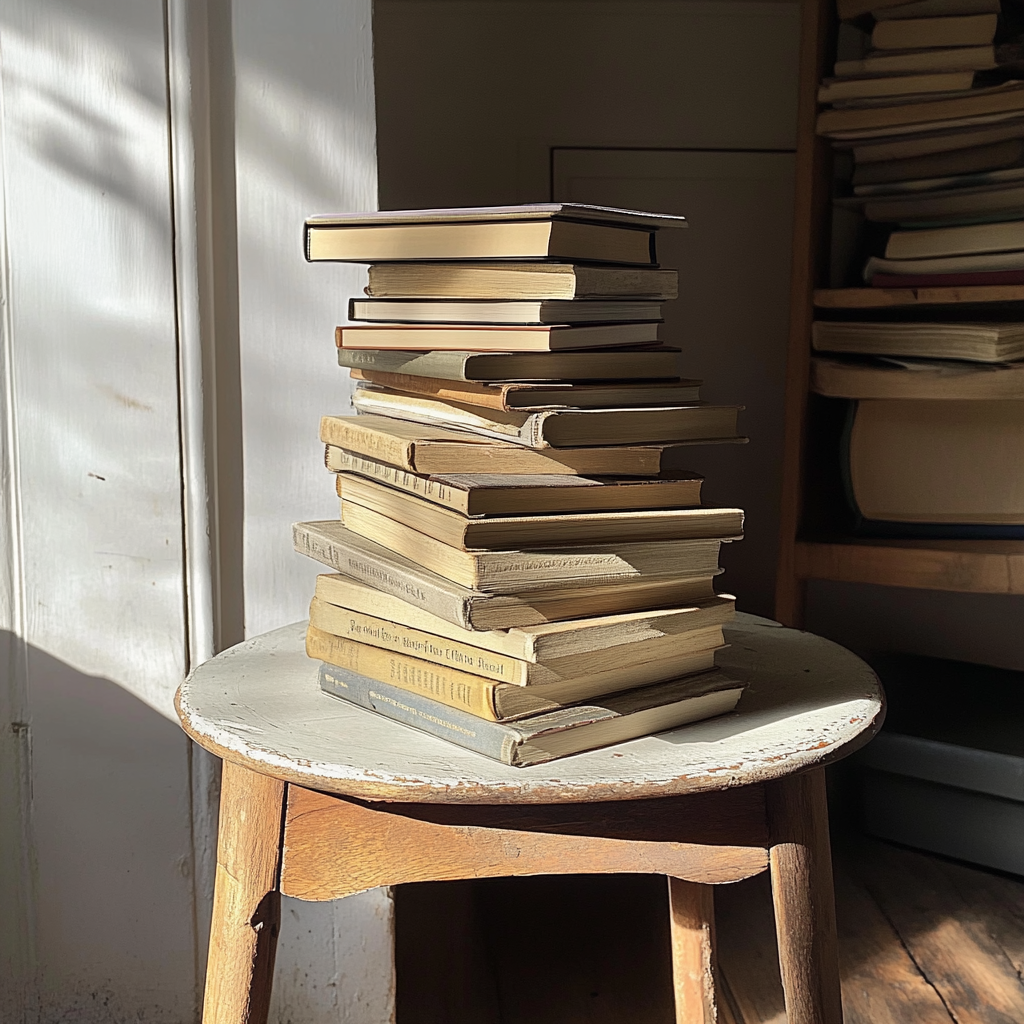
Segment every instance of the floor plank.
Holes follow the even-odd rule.
[[[863,847],[865,854],[846,861],[898,933],[917,966],[935,988],[958,1024],[1020,1024],[1024,1019],[1024,984],[1002,946],[994,939],[987,924],[979,920],[979,908],[969,904],[949,880],[938,858],[880,842]]]

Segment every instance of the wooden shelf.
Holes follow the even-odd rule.
[[[815,289],[813,295],[814,306],[823,309],[869,309],[939,305],[1015,302],[1024,302],[1024,285],[892,289],[874,288],[827,288]]]
[[[1024,541],[991,541],[985,540],[939,541],[870,539],[846,539],[841,541],[798,540],[795,546],[795,575],[802,580],[816,579],[969,593],[1024,594]]]

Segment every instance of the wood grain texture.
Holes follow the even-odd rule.
[[[880,288],[840,288],[815,289],[813,298],[814,304],[817,308],[839,309],[862,309],[945,305],[971,303],[1024,302],[1024,286],[1018,285],[886,289]]]
[[[280,921],[280,894],[277,888],[285,783],[226,762],[223,769],[215,890],[202,1024],[267,1024],[275,954]]]
[[[842,1014],[831,859],[824,772],[818,769],[773,782],[766,789],[771,837],[770,863],[780,964],[789,1024],[842,1024]]]
[[[325,794],[291,786],[286,817],[280,888],[285,895],[312,901],[335,899],[381,885],[474,878],[567,873],[630,873],[663,874],[706,883],[733,881],[766,869],[768,855],[764,848],[615,838],[565,832],[530,831],[473,824],[439,824]]]
[[[873,844],[872,855],[851,866],[898,932],[912,957],[935,988],[952,1017],[960,1024],[1014,1024],[1024,1019],[1024,985],[1004,947],[992,934],[986,915],[967,902],[952,884],[938,859],[887,844]]]
[[[676,1024],[716,1024],[719,1019],[716,978],[715,933],[713,888],[670,876],[668,880]]]
[[[826,141],[816,135],[817,90],[835,21],[831,5],[819,0],[801,0],[801,38],[797,126],[797,144],[792,268],[790,290],[790,329],[787,355],[784,448],[781,503],[779,560],[776,587],[775,617],[788,626],[799,626],[803,620],[804,582],[795,567],[795,544],[799,529],[803,502],[804,450],[811,349],[810,334],[813,315],[812,292],[822,273],[823,249],[821,241],[829,203],[829,173],[832,157]]]
[[[968,593],[1024,594],[1024,541],[857,541],[838,543],[800,542],[795,547],[795,572],[803,579],[819,579]]]
[[[785,629],[742,614],[725,632],[731,646],[718,657],[723,670],[749,682],[736,713],[532,768],[514,769],[321,694],[316,683],[317,666],[303,652],[304,624],[296,624],[241,644],[200,667],[180,688],[178,706],[183,726],[200,744],[226,758],[301,785],[371,800],[477,804],[570,803],[664,797],[749,785],[841,757],[869,739],[880,722],[882,703],[875,673],[851,653],[823,639]]]

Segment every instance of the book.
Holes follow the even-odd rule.
[[[342,618],[320,627],[329,632],[425,657],[417,648],[410,650],[407,639],[410,632],[417,643],[419,634],[432,635],[435,643],[450,641],[519,662],[545,663],[672,636],[701,633],[730,621],[734,615],[734,601],[729,595],[714,595],[685,605],[520,626],[497,630],[472,630],[450,622],[406,601],[341,574],[322,574],[317,577],[315,596],[321,606],[333,606],[337,615],[355,615],[354,625]],[[391,636],[366,634],[359,621],[370,617],[390,623]],[[460,659],[445,655],[445,662],[458,666],[465,664]]]
[[[676,270],[578,265],[567,263],[491,263],[485,264],[453,263],[392,263],[370,265],[366,294],[375,298],[437,298],[512,300],[633,299],[670,300],[678,297],[678,274]]]
[[[543,325],[594,324],[649,322],[662,322],[661,304],[657,302],[577,300],[506,301],[452,300],[349,299],[349,320],[397,324]]]
[[[931,179],[1000,169],[1013,166],[1024,160],[1024,138],[1011,138],[984,145],[903,159],[886,160],[856,164],[853,172],[852,183],[854,187],[866,185],[906,181],[918,179]]]
[[[1024,402],[1017,400],[914,400],[866,400],[857,404],[849,436],[847,454],[850,495],[859,515],[872,522],[953,527],[943,531],[929,530],[927,535],[1024,537],[1024,432]],[[962,532],[956,527],[985,527],[979,533]]]
[[[890,288],[898,288],[991,287],[1024,285],[1024,269],[1019,270],[995,271],[973,273],[923,274],[903,274],[875,273],[871,278],[871,287]]]
[[[901,123],[864,128],[833,129],[828,134],[834,146],[838,144],[840,148],[850,148],[858,144],[876,145],[888,140],[909,138],[917,140],[926,133],[951,139],[955,132],[962,129],[976,129],[1007,124],[1017,124],[1021,116],[1019,111],[1013,110],[983,114],[972,114],[967,116],[926,122]],[[957,148],[948,141],[941,149]]]
[[[888,360],[872,362],[818,358],[811,360],[811,391],[829,397],[851,399],[1009,399],[1024,400],[1024,364],[1009,366],[926,360]]]
[[[427,425],[448,425],[489,438],[514,442],[537,449],[606,445],[736,439],[739,407],[700,404],[646,409],[555,409],[536,412],[518,411],[502,412],[370,387],[359,387],[351,399],[357,412],[406,420]]]
[[[1000,0],[915,0],[909,3],[886,0],[837,0],[837,12],[841,20],[852,20],[870,12],[875,21],[896,18],[939,17],[972,14],[999,13],[1001,9]]]
[[[606,544],[596,543],[559,548],[535,546],[528,550],[465,550],[451,546],[364,506],[345,502],[343,525],[348,529],[387,548],[449,580],[467,588],[491,594],[511,594],[576,581],[595,584],[667,576],[709,576],[717,569],[720,543],[739,536]]]
[[[907,231],[895,231],[890,235],[885,252],[885,258],[891,260],[904,259],[908,260],[1014,251],[1024,251],[1024,219],[1009,221]]]
[[[518,443],[494,441],[480,435],[388,417],[368,415],[356,416],[326,416],[321,419],[320,438],[323,442],[419,474],[480,473],[604,476],[656,476],[681,470],[690,456],[687,442],[670,445],[583,447],[567,449],[532,449]]]
[[[937,178],[897,181],[854,186],[853,191],[857,197],[909,198],[924,199],[923,193],[929,193],[932,199],[938,193],[948,190],[963,191],[978,188],[1024,182],[1024,166],[1013,166],[1002,169]],[[907,209],[912,217],[919,212],[919,207],[913,204]],[[982,211],[988,220],[988,211]]]
[[[467,629],[486,631],[521,627],[689,604],[714,599],[713,578],[721,571],[716,567],[705,573],[676,578],[642,578],[608,584],[585,581],[556,582],[506,595],[491,595],[455,584],[375,542],[353,533],[336,520],[293,524],[293,545],[295,550],[383,594],[398,598],[441,619]]]
[[[658,322],[573,326],[522,326],[512,327],[492,325],[487,327],[416,324],[412,325],[337,327],[336,341],[339,348],[356,349],[416,351],[441,351],[548,352],[652,344],[658,341]]]
[[[818,90],[817,98],[819,103],[827,104],[845,100],[879,97],[893,97],[963,91],[971,88],[975,79],[975,71],[956,71],[926,74],[865,77],[861,78],[833,78],[823,80]]]
[[[468,516],[500,515],[666,508],[699,505],[703,478],[694,473],[680,473],[658,478],[590,477],[563,475],[471,474],[425,475],[413,473],[328,445],[325,459],[327,470],[337,473],[354,473]]]
[[[517,409],[537,410],[554,406],[579,408],[673,405],[699,403],[700,381],[687,379],[674,382],[640,382],[628,384],[599,384],[509,383],[493,385],[450,381],[443,379],[352,368],[349,375],[354,379],[401,392],[505,411]]]
[[[899,3],[893,6],[873,7],[870,12],[875,21],[916,18],[949,17],[976,14],[999,14],[1001,10],[1000,0],[913,0],[909,3]]]
[[[950,120],[991,114],[1024,111],[1024,83],[1013,82],[988,88],[971,90],[968,94],[944,99],[932,99],[888,105],[832,108],[819,113],[816,124],[816,133],[828,136],[835,132],[875,129],[901,125],[917,125],[928,122]]]
[[[884,19],[876,23],[871,34],[871,46],[878,50],[900,50],[924,48],[962,47],[992,44],[996,34],[998,15],[994,13],[890,20]]]
[[[356,514],[349,506],[358,505],[404,524],[443,543],[462,550],[507,550],[536,545],[616,544],[629,541],[740,536],[743,528],[743,513],[740,509],[701,507],[550,514],[534,513],[516,516],[468,517],[413,494],[407,493],[354,474],[337,474],[337,489],[342,502],[342,521]]]
[[[958,256],[916,259],[888,259],[870,256],[864,267],[864,279],[870,282],[876,274],[881,273],[895,277],[901,275],[911,275],[918,279],[926,278],[931,282],[953,276],[1012,271],[1024,271],[1024,251],[1010,251]]]
[[[685,227],[685,218],[577,204],[548,203],[517,206],[434,210],[388,211],[309,217],[305,224],[306,259],[367,263],[418,260],[494,260],[543,259],[656,265],[655,232],[661,227]]]
[[[953,129],[948,128],[936,129],[931,126],[923,126],[918,130],[895,137],[864,140],[853,140],[845,144],[840,140],[833,140],[833,147],[839,144],[840,148],[851,148],[856,164],[915,158],[991,144],[1002,141],[1024,138],[1024,119],[1013,118],[1002,122],[980,125],[968,125]]]
[[[869,199],[864,204],[864,216],[872,222],[910,224],[956,220],[985,220],[983,224],[971,225],[983,245],[987,236],[997,229],[996,221],[1024,218],[1024,183],[1015,181],[972,188],[959,188],[902,196]],[[1012,233],[1013,229],[997,227],[1003,234]],[[998,234],[992,234],[993,239],[998,239]]]
[[[338,349],[338,362],[343,367],[451,380],[481,383],[528,381],[541,382],[651,380],[675,380],[682,377],[682,353],[677,349],[665,347],[647,347],[623,350],[609,350],[590,352],[563,352],[483,353],[456,351],[422,352]]]
[[[362,643],[320,629],[311,621],[307,631],[307,656],[413,693],[419,694],[488,721],[505,721],[545,712],[621,691],[714,669],[715,651],[725,645],[719,626],[700,639],[712,646],[702,649],[685,650],[674,637],[651,644],[665,652],[659,657],[655,650],[645,655],[638,650],[616,660],[613,651],[578,658],[579,673],[572,674],[572,665],[559,666],[568,674],[544,671],[545,682],[517,685],[451,666]],[[485,654],[478,656],[487,667],[495,667],[498,662]],[[542,672],[543,666],[529,666]],[[437,649],[428,642],[427,650]]]
[[[1024,323],[958,323],[815,321],[812,328],[812,346],[817,351],[852,353],[868,355],[968,360],[978,362],[997,363],[1024,357]]]
[[[466,712],[349,671],[324,664],[319,671],[320,689],[332,696],[515,767],[523,767],[617,743],[730,712],[740,700],[744,685],[718,670],[650,686],[609,697],[598,704],[579,705],[527,718],[511,724],[489,723]]]
[[[920,50],[886,51],[875,52],[863,58],[837,61],[834,66],[834,74],[837,78],[856,75],[879,75],[901,73],[953,71],[968,70],[976,71],[992,69],[998,66],[995,49],[992,45]]]

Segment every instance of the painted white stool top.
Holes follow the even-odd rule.
[[[718,665],[749,685],[734,713],[647,737],[531,767],[515,769],[321,693],[317,680],[318,664],[304,653],[305,623],[296,623],[241,643],[198,667],[181,686],[175,701],[184,729],[199,744],[223,758],[305,787],[372,800],[449,803],[551,803],[630,799],[707,791],[764,781],[838,759],[866,742],[881,724],[883,701],[877,677],[863,661],[831,641],[742,613],[725,631],[729,647],[719,653]]]

